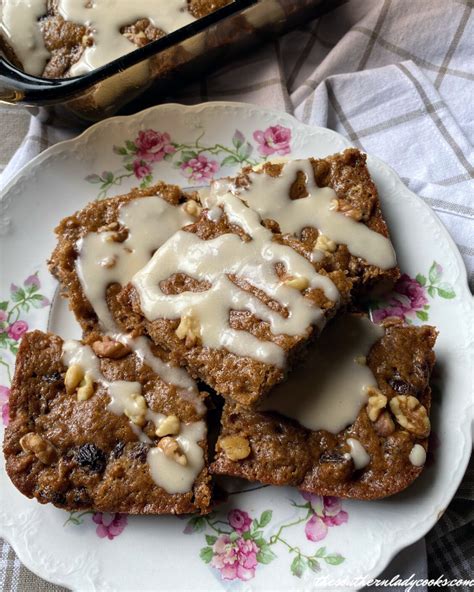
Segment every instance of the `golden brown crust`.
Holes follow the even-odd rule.
[[[376,499],[394,494],[406,488],[421,472],[423,467],[413,466],[409,460],[409,454],[414,444],[419,443],[427,450],[428,438],[420,439],[399,425],[391,415],[392,429],[382,435],[380,423],[369,420],[366,409],[362,408],[354,424],[336,435],[323,431],[313,432],[304,428],[294,421],[274,413],[257,412],[226,400],[221,421],[222,428],[220,437],[238,435],[248,439],[252,451],[248,458],[238,461],[230,461],[222,450],[218,449],[211,470],[214,474],[229,475],[276,485],[292,485],[317,494],[359,499]],[[386,329],[386,334],[371,349],[367,362],[377,381],[378,387],[389,401],[402,393],[409,393],[417,398],[429,413],[431,398],[429,379],[435,360],[433,349],[437,334],[433,327],[412,327],[396,325]],[[355,471],[352,460],[343,456],[349,450],[345,440],[352,436],[361,442],[372,460],[366,468]]]
[[[193,512],[208,513],[211,497],[210,480],[206,466],[195,481],[192,492],[182,494],[169,494],[152,481],[146,460],[148,446],[139,442],[126,417],[113,414],[106,409],[109,399],[106,389],[100,385],[90,399],[79,402],[75,396],[66,394],[64,379],[66,369],[62,362],[62,339],[53,335],[36,331],[24,334],[16,360],[16,369],[10,396],[10,422],[6,429],[3,448],[6,460],[6,470],[13,483],[25,496],[69,510],[90,509],[107,512],[123,512],[131,514],[179,514]],[[101,371],[108,380],[139,381],[143,386],[143,394],[152,411],[177,415],[182,421],[189,422],[199,420],[193,404],[180,397],[175,387],[167,385],[132,353],[118,360],[101,359]],[[20,439],[27,434],[33,432],[48,442],[57,450],[57,461],[45,465],[33,454],[22,450]],[[154,437],[151,424],[143,427],[150,437]],[[201,445],[207,459],[207,442],[202,440]]]

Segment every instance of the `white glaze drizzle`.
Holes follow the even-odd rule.
[[[46,13],[46,0],[3,0],[0,4],[0,32],[7,42],[11,46],[26,72],[38,76],[43,72],[46,62],[49,58],[49,53],[45,46],[38,19]]]
[[[118,222],[128,230],[128,237],[122,242],[114,242],[114,231],[91,232],[78,242],[79,255],[77,270],[86,295],[99,319],[104,331],[115,331],[115,324],[104,297],[107,287],[115,282],[125,286],[136,272],[147,264],[154,251],[160,247],[174,232],[194,219],[180,207],[171,204],[159,196],[152,196],[132,200],[119,208]],[[114,261],[113,267],[107,267],[108,262]]]
[[[155,27],[165,32],[169,33],[194,21],[194,17],[190,14],[186,0],[136,0],[132,2],[112,0],[95,0],[88,6],[86,0],[58,0],[59,13],[68,22],[86,26],[93,43],[85,48],[80,58],[69,70],[72,76],[84,74],[136,49],[136,45],[119,32],[124,26],[134,24],[138,19],[148,18]],[[1,18],[2,32],[21,61],[26,72],[37,75],[41,75],[50,53],[45,48],[39,24],[37,19],[46,14],[47,0],[3,0]]]
[[[249,172],[249,186],[238,187],[234,186],[231,190],[247,203],[249,207],[257,211],[263,219],[272,219],[279,223],[281,232],[299,236],[304,227],[313,227],[338,244],[345,244],[352,255],[360,257],[369,263],[388,270],[396,265],[395,253],[391,242],[384,236],[372,230],[362,222],[358,222],[333,208],[332,201],[338,197],[332,188],[319,188],[316,184],[310,160],[296,160],[284,164],[281,173],[278,177],[271,177],[265,173]],[[298,172],[304,172],[308,196],[295,200],[290,199],[290,188],[297,178]],[[226,179],[217,182],[226,188],[229,183]],[[207,203],[208,207],[212,207],[212,203]]]
[[[354,438],[348,438],[346,441],[350,448],[350,452],[349,453],[353,460],[354,466],[356,470],[361,469],[368,465],[370,461],[370,457],[360,441]]]
[[[133,200],[123,205],[119,211],[118,222],[128,229],[128,235],[124,242],[114,242],[114,231],[91,232],[78,242],[79,256],[76,262],[76,268],[84,293],[99,319],[102,329],[116,340],[128,345],[142,361],[152,368],[163,380],[178,387],[185,398],[194,401],[197,412],[204,413],[204,405],[198,395],[198,391],[195,383],[184,369],[171,365],[153,355],[148,340],[144,337],[135,338],[119,333],[105,298],[107,287],[115,282],[125,286],[136,271],[145,265],[150,259],[153,252],[174,232],[194,219],[180,207],[171,204],[157,195]]]
[[[282,261],[289,275],[306,277],[310,287],[321,289],[329,299],[335,302],[339,300],[338,290],[328,277],[316,273],[310,262],[289,247],[272,241],[272,232],[262,226],[260,216],[244,204],[239,198],[225,191],[214,194],[214,188],[211,192],[214,206],[220,206],[231,223],[239,225],[252,239],[244,242],[237,234],[227,233],[210,240],[202,240],[194,233],[180,231],[174,234],[155,254],[148,264],[134,275],[132,282],[139,295],[143,314],[152,321],[158,318],[176,319],[190,314],[199,321],[201,342],[204,346],[217,349],[224,348],[238,356],[249,356],[257,360],[280,367],[284,366],[284,350],[271,341],[261,340],[247,332],[233,329],[229,323],[230,310],[248,310],[262,320],[268,322],[273,334],[302,335],[313,325],[323,326],[324,322],[323,311],[315,306],[298,291],[285,285],[276,274],[275,264]],[[201,292],[186,292],[176,295],[167,295],[160,289],[160,282],[179,272],[212,285],[209,289]],[[267,307],[260,299],[238,287],[228,278],[229,273],[244,279],[284,306],[290,312],[287,318]]]
[[[415,444],[411,450],[409,454],[409,459],[412,465],[419,467],[424,465],[426,461],[426,452],[423,446],[419,444]]]
[[[384,334],[383,328],[371,322],[368,318],[355,315],[343,315],[327,326],[309,352],[302,365],[294,370],[285,382],[277,385],[263,405],[261,409],[276,411],[285,416],[293,418],[305,427],[313,431],[324,430],[336,434],[354,422],[362,406],[366,403],[368,398],[367,391],[368,387],[377,385],[375,378],[369,367],[355,361],[361,356],[366,356],[372,347]]]
[[[167,457],[160,448],[156,447],[150,448],[147,458],[153,480],[160,486],[170,493],[183,493],[187,492],[204,465],[203,449],[197,443],[206,437],[206,429],[204,421],[186,424],[182,424],[180,432],[176,439],[182,451],[186,456],[187,462],[186,466],[177,465],[177,463]]]
[[[206,426],[204,420],[194,422],[188,423],[181,422],[180,432],[176,439],[187,459],[187,464],[183,466],[166,457],[160,448],[151,447],[147,455],[147,460],[151,476],[155,483],[171,494],[189,492],[195,480],[204,466],[204,451],[198,443],[206,437]],[[63,345],[63,363],[68,367],[74,364],[80,365],[94,380],[108,390],[110,401],[107,407],[109,411],[119,416],[126,412],[131,415],[136,415],[139,410],[134,395],[140,395],[142,391],[142,386],[139,382],[125,381],[108,381],[100,370],[100,361],[90,347],[74,340],[66,340]],[[145,418],[154,423],[155,427],[159,426],[166,416],[160,413],[154,412],[147,408]],[[151,440],[139,426],[130,421],[129,425],[140,441],[152,444]]]

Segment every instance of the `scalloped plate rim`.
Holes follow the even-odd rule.
[[[187,105],[176,103],[169,103],[153,106],[134,114],[117,116],[109,118],[94,124],[73,138],[61,141],[45,150],[23,166],[6,184],[0,192],[0,205],[7,198],[9,193],[22,178],[33,171],[42,163],[74,146],[84,144],[97,128],[119,125],[144,117],[151,112],[171,109],[188,112],[231,107],[238,109],[250,109],[256,113],[272,114],[279,118],[288,119],[295,128],[301,128],[314,135],[325,134],[336,138],[347,146],[352,145],[344,136],[330,129],[317,126],[310,126],[299,121],[290,114],[248,103],[229,101],[212,101],[195,105]],[[451,251],[455,256],[457,267],[460,276],[458,281],[463,290],[462,299],[468,306],[470,314],[474,315],[474,300],[469,290],[466,267],[457,246],[443,223],[428,204],[405,186],[396,171],[380,159],[369,154],[369,166],[371,161],[391,176],[399,188],[418,203],[430,217],[448,243]],[[427,516],[423,522],[423,534],[409,534],[397,545],[395,541],[388,551],[384,545],[375,566],[365,575],[370,578],[376,578],[400,551],[423,537],[439,519],[433,514]],[[461,481],[470,459],[470,450],[474,436],[474,417],[467,416],[461,431],[464,438],[464,445],[463,455],[456,470],[459,478],[451,481],[444,495],[447,507]],[[8,526],[4,527],[0,523],[0,536],[12,546],[22,564],[38,576],[54,584],[67,587],[71,584],[59,575],[52,578],[39,569],[25,547],[16,545]]]

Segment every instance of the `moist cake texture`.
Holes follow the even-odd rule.
[[[89,346],[76,342],[65,342],[57,336],[34,331],[23,337],[17,357],[15,374],[10,395],[10,422],[5,431],[4,448],[7,472],[16,487],[26,496],[69,510],[94,510],[106,512],[125,512],[131,514],[179,514],[193,512],[208,513],[211,498],[210,481],[207,469],[207,447],[204,414],[175,387],[165,382],[132,352],[109,340],[95,342]]]
[[[123,303],[123,318],[129,317],[129,329],[142,317],[141,328],[175,363],[185,366],[193,377],[202,379],[220,394],[244,405],[254,405],[285,377],[288,371],[330,318],[350,301],[352,292],[365,293],[380,285],[390,285],[400,274],[382,216],[376,190],[365,165],[365,156],[355,149],[321,160],[311,159],[281,164],[266,164],[259,172],[248,168],[236,178],[216,181],[202,200],[205,209],[198,221],[172,236],[155,254],[149,263],[137,273],[118,299]]]
[[[32,2],[4,0],[0,23],[0,47],[11,61],[28,73],[49,78],[60,78],[84,74],[194,21],[230,3],[232,0],[137,0],[133,2],[116,2],[112,10],[108,2],[97,0],[90,7],[85,3],[60,0],[36,0]]]
[[[252,410],[229,400],[225,401],[215,459],[210,469],[214,474],[233,476],[275,485],[291,485],[316,494],[359,499],[376,499],[394,494],[406,488],[421,473],[426,456],[430,426],[429,415],[431,400],[429,377],[435,361],[433,349],[437,333],[434,328],[427,326],[418,327],[389,322],[385,328],[370,329],[372,346],[362,353],[367,355],[343,359],[333,372],[320,376],[310,362],[295,370],[286,388],[292,391],[292,402],[284,401],[283,411],[297,417],[298,421],[275,411]],[[369,385],[362,400],[357,390],[358,377],[352,369],[359,364],[372,375],[372,379],[362,378]],[[342,324],[338,330],[341,348],[348,335],[344,328],[344,318],[333,322]],[[338,374],[348,373],[346,390],[338,390],[342,383],[336,383]],[[315,351],[332,330],[330,325],[316,345]],[[273,405],[278,409],[279,403],[269,399],[267,409]],[[318,405],[319,396],[325,398],[325,408]],[[347,408],[352,407],[353,418],[347,417]],[[314,430],[302,426],[300,420],[310,426],[314,423]],[[327,343],[337,343],[332,336]],[[342,418],[344,428],[338,425]],[[346,352],[354,353],[358,348]]]

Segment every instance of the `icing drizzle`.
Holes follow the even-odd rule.
[[[272,232],[262,226],[260,216],[232,193],[223,191],[218,185],[211,190],[211,200],[224,211],[230,223],[240,226],[252,240],[243,241],[237,234],[227,233],[210,240],[202,240],[195,234],[179,230],[156,252],[150,262],[134,276],[132,282],[139,294],[143,313],[149,321],[158,318],[174,319],[190,316],[198,320],[201,340],[204,346],[217,349],[224,348],[238,356],[250,356],[254,359],[280,367],[284,366],[284,350],[274,342],[262,340],[245,331],[233,329],[229,322],[230,310],[247,310],[262,320],[268,322],[273,334],[302,335],[313,325],[323,326],[324,320],[323,311],[304,297],[300,291],[286,285],[277,275],[275,265],[281,261],[290,276],[306,278],[309,287],[321,289],[329,300],[337,302],[339,298],[338,290],[329,278],[317,273],[310,262],[291,248],[274,242]],[[209,289],[199,292],[184,292],[177,295],[167,295],[160,289],[160,282],[179,272],[212,285]],[[234,275],[245,280],[285,307],[289,313],[287,317],[269,308],[259,298],[237,286],[229,279],[229,275]]]
[[[71,76],[84,74],[136,49],[136,45],[119,32],[124,26],[132,24],[141,19],[146,18],[157,28],[165,32],[169,33],[196,20],[189,12],[186,0],[134,0],[133,2],[112,0],[95,0],[89,3],[84,0],[58,0],[59,13],[66,21],[85,26],[93,43],[85,48],[80,58],[70,69]],[[1,30],[23,65],[25,72],[40,76],[49,57],[49,53],[44,46],[43,38],[38,19],[47,13],[47,0],[3,0],[1,15]]]
[[[344,315],[330,323],[319,337],[301,366],[295,369],[284,383],[277,385],[263,405],[263,409],[276,411],[285,416],[293,418],[305,427],[313,431],[324,430],[336,434],[354,422],[362,406],[368,402],[367,388],[378,384],[369,366],[360,363],[360,358],[367,356],[371,348],[384,334],[384,329],[373,323],[366,317],[355,315]]]
[[[299,236],[304,227],[314,227],[324,235],[338,244],[345,244],[352,255],[362,258],[370,264],[386,269],[396,266],[395,252],[389,239],[371,229],[363,223],[355,220],[334,209],[332,201],[338,197],[332,188],[319,188],[316,184],[310,160],[298,160],[285,163],[279,176],[272,177],[264,173],[250,172],[248,186],[232,187],[232,192],[243,200],[253,209],[259,213],[262,219],[272,219],[279,223],[281,232]],[[308,195],[302,198],[291,200],[290,190],[300,171],[304,174]],[[227,189],[228,180],[216,181]],[[208,198],[207,206],[212,207],[212,193]]]
[[[150,448],[147,457],[151,476],[155,483],[171,494],[189,492],[196,478],[204,467],[204,453],[199,443],[206,436],[206,426],[204,421],[200,421],[181,424],[180,433],[176,438],[187,459],[187,464],[183,466],[168,458],[158,446]],[[141,395],[142,387],[139,382],[123,381],[108,381],[100,370],[100,362],[90,347],[74,340],[66,340],[63,345],[63,361],[66,366],[77,364],[98,383],[107,389],[110,399],[107,409],[118,416],[126,413],[131,416],[137,413],[136,395]],[[145,416],[146,420],[152,421],[157,428],[166,416],[152,411],[148,408]],[[152,442],[139,426],[130,421],[129,425],[140,441],[150,444]]]

